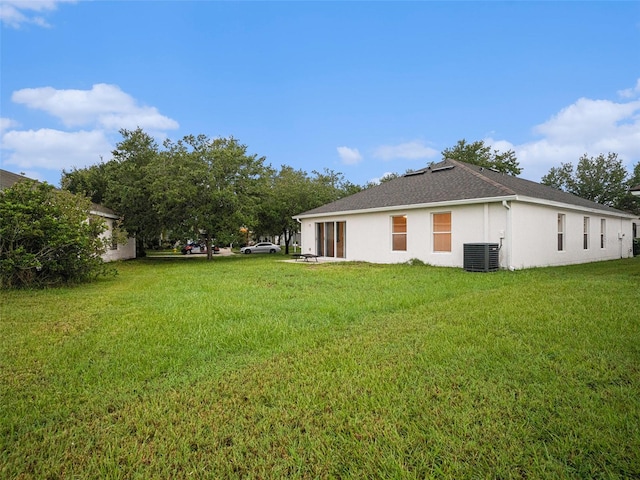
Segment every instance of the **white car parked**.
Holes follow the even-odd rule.
[[[279,245],[274,244],[270,242],[261,242],[251,246],[242,247],[240,251],[245,254],[258,253],[277,253],[281,251],[281,249]]]

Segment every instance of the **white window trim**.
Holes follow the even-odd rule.
[[[434,255],[451,255],[453,251],[453,219],[452,210],[446,211],[437,211],[431,213],[431,227],[430,225],[432,246],[431,250]],[[450,216],[450,229],[448,232],[435,232],[434,227],[434,216],[441,214],[447,214],[447,212]],[[435,249],[435,234],[445,234],[447,233],[450,235],[451,244],[451,248],[449,251],[445,251],[441,250],[437,251]]]
[[[401,254],[408,252],[408,227],[409,223],[407,214],[397,214],[389,216],[390,226],[390,250],[392,254],[397,253]],[[406,232],[394,232],[394,218],[398,217],[405,217]],[[394,249],[394,235],[405,235],[405,250],[398,250]]]

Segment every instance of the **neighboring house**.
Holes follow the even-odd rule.
[[[632,256],[632,227],[635,216],[537,183],[470,164],[449,159],[295,216],[301,225],[302,252],[323,256],[378,263],[402,263],[414,259],[436,266],[464,267],[465,244],[497,244],[499,267],[512,269],[591,262]]]
[[[640,185],[636,185],[630,189],[631,194],[635,196],[640,196]]]
[[[90,213],[104,219],[107,229],[102,235],[103,239],[107,240],[107,250],[102,256],[103,260],[107,262],[111,261],[131,259],[136,257],[136,246],[135,239],[130,237],[126,243],[118,243],[113,240],[114,229],[120,217],[114,211],[106,207],[93,203],[90,212]],[[10,187],[19,181],[30,180],[28,177],[0,169],[0,190]]]

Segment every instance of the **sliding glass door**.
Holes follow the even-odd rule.
[[[323,223],[316,223],[316,254],[320,256],[340,258],[346,258],[346,222],[325,222]]]

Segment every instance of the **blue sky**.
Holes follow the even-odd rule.
[[[463,139],[484,141],[500,151],[513,149],[524,170],[521,176],[537,181],[553,166],[577,161],[582,154],[618,153],[630,171],[640,159],[640,2],[536,2],[268,1],[26,1],[0,0],[1,39],[1,168],[58,184],[63,170],[108,160],[120,137],[118,129],[140,127],[157,138],[177,140],[188,134],[234,137],[273,166],[287,165],[307,171],[331,169],[360,185],[389,173],[415,169],[441,159],[441,151]]]

